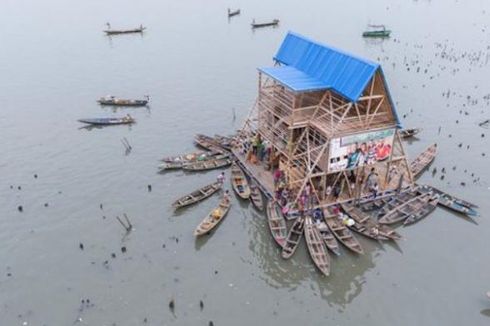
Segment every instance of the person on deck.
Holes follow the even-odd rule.
[[[220,185],[221,186],[223,185],[225,178],[225,172],[222,172],[218,175],[217,180],[217,181]]]

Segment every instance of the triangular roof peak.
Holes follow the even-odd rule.
[[[351,101],[356,102],[380,66],[379,64],[356,56],[335,48],[309,39],[297,33],[288,32],[274,59],[284,65],[277,67],[259,68],[259,70],[295,91],[300,92],[331,89]]]

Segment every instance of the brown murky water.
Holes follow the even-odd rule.
[[[478,122],[489,118],[490,89],[489,41],[490,3],[486,1],[269,1],[117,1],[4,0],[0,16],[0,325],[210,325],[291,325],[295,324],[364,325],[488,325],[490,302],[484,295],[490,288],[489,232],[489,130],[478,127]],[[290,262],[281,259],[269,233],[264,216],[234,197],[231,212],[211,237],[196,241],[191,233],[200,220],[218,202],[218,196],[176,214],[169,207],[174,198],[216,178],[217,171],[192,175],[180,172],[157,175],[156,166],[160,157],[193,150],[192,138],[195,132],[228,134],[237,128],[256,97],[256,67],[269,64],[287,29],[381,62],[404,126],[424,128],[419,138],[406,144],[411,157],[433,142],[438,141],[440,152],[433,166],[439,171],[433,176],[427,172],[421,180],[478,203],[482,214],[473,222],[440,208],[422,223],[400,230],[405,239],[397,245],[382,245],[360,238],[367,254],[359,258],[345,251],[333,261],[332,275],[325,279],[316,272],[303,244]],[[100,109],[94,100],[106,94],[133,97],[151,94],[151,109]],[[138,120],[134,126],[81,130],[77,118],[130,114]],[[385,23],[393,32],[391,39],[383,41],[363,40],[360,35],[368,23]],[[108,20],[115,27],[149,26],[146,34],[106,38],[101,31]],[[251,20],[282,19],[279,28],[250,31]],[[114,217],[127,212],[135,228],[127,237]],[[243,14],[227,21],[226,7],[240,7]],[[125,136],[134,149],[126,156],[120,140]],[[168,307],[171,299],[175,304],[173,313]],[[444,167],[447,171],[442,181],[440,171]]]

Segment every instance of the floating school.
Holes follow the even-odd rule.
[[[269,229],[273,239],[280,248],[282,257],[288,259],[293,256],[300,242],[304,238],[313,263],[323,275],[329,276],[332,262],[329,252],[341,256],[340,246],[359,256],[365,253],[355,234],[377,241],[397,241],[403,237],[393,228],[416,223],[429,215],[439,204],[466,216],[477,216],[475,205],[428,186],[415,184],[415,179],[425,171],[435,158],[438,145],[432,144],[409,164],[403,147],[402,138],[408,138],[418,133],[419,129],[402,130],[399,119],[380,65],[289,32],[274,58],[275,66],[258,68],[258,96],[241,130],[232,137],[196,135],[195,144],[209,151],[212,158],[194,163],[190,161],[179,162],[184,170],[195,164],[206,165],[208,169],[221,168],[231,164],[231,184],[238,198],[251,201],[260,212],[266,208]],[[217,208],[207,215],[195,231],[196,236],[207,234],[225,217],[231,206],[227,190]],[[195,203],[210,196],[217,191],[205,192],[202,188],[179,199],[182,206]],[[217,154],[225,157],[226,164],[218,164]],[[263,203],[262,193],[268,198],[267,205]]]
[[[382,70],[380,65],[290,32],[286,37],[274,58],[275,66],[258,68],[258,97],[240,133],[240,145],[232,150],[243,167],[251,174],[271,197],[276,199],[284,206],[289,205],[291,209],[308,205],[318,207],[365,197],[377,192],[402,188],[413,185],[413,178],[398,130],[401,125]],[[285,190],[289,199],[283,200]]]

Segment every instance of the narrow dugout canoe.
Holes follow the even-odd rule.
[[[188,206],[194,204],[203,200],[209,197],[221,189],[222,184],[218,182],[215,182],[208,185],[202,187],[176,200],[172,205],[176,209]]]
[[[437,206],[439,200],[439,196],[435,194],[432,194],[424,205],[423,205],[413,213],[410,215],[405,220],[403,224],[405,226],[413,224],[421,220],[427,216],[435,210]]]
[[[237,195],[243,199],[249,199],[250,197],[251,191],[246,178],[245,174],[239,166],[235,163],[231,165],[231,181],[233,189]]]
[[[401,222],[410,216],[417,213],[417,211],[424,207],[431,198],[433,193],[425,193],[427,194],[422,194],[402,204],[395,207],[382,216],[378,221],[379,223],[384,224],[393,224]]]
[[[454,211],[471,217],[478,216],[478,212],[475,209],[477,206],[464,200],[458,198],[454,196],[448,194],[436,188],[427,185],[419,186],[419,193],[426,193],[431,192],[435,194],[439,195],[439,199],[438,204]]]
[[[304,229],[305,237],[309,253],[315,265],[320,271],[324,276],[329,276],[330,270],[330,260],[328,252],[325,244],[313,222],[311,216],[306,216],[304,224]]]
[[[121,118],[104,118],[84,119],[80,119],[77,121],[84,123],[92,125],[99,125],[101,126],[112,125],[131,124],[135,122],[134,118],[128,117],[125,117]]]
[[[423,171],[428,168],[428,167],[432,162],[434,159],[436,155],[437,149],[437,144],[432,144],[434,145],[429,146],[425,151],[420,154],[410,163],[410,167],[412,174],[414,178],[418,178]]]
[[[254,181],[250,181],[250,199],[252,203],[257,210],[262,211],[264,210],[264,202],[262,194],[259,188]]]
[[[290,258],[295,252],[303,235],[305,218],[300,217],[296,219],[289,232],[282,250],[282,258],[286,259]]]
[[[280,211],[280,207],[274,201],[269,201],[267,205],[267,212],[268,222],[269,228],[273,237],[275,241],[281,248],[284,246],[288,232],[287,227],[286,221]]]
[[[231,203],[228,199],[223,198],[220,202],[218,207],[212,210],[203,220],[197,227],[193,234],[196,236],[200,236],[205,234],[209,232],[219,224],[224,218],[230,209]]]
[[[345,247],[358,254],[364,254],[363,249],[359,242],[354,236],[350,230],[342,222],[338,217],[331,213],[328,207],[324,211],[325,219],[324,217],[326,223],[332,232],[335,236]]]
[[[229,158],[225,158],[221,159],[213,159],[202,161],[197,161],[187,164],[183,165],[183,170],[188,171],[203,171],[225,167],[231,164],[232,164],[232,160]]]
[[[350,227],[350,229],[367,237],[376,240],[401,240],[401,235],[386,225],[379,224],[368,214],[364,212],[353,204],[347,204],[345,203],[341,205],[344,212],[354,220],[355,224]]]

